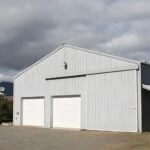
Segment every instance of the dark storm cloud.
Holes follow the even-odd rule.
[[[150,52],[150,29],[149,31],[150,23],[150,0],[128,0],[124,1],[120,0],[75,0],[77,1],[69,0],[28,0],[24,1],[20,0],[13,0],[2,1],[1,0],[0,11],[0,67],[1,71],[0,78],[6,80],[6,78],[10,81],[10,77],[14,75],[19,71],[28,66],[54,49],[64,42],[86,48],[93,49],[97,49],[106,52],[141,60],[149,60]]]

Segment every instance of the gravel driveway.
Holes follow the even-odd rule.
[[[50,129],[26,127],[0,127],[0,150],[150,150],[150,133],[139,134],[133,133],[123,133],[111,132],[89,131],[65,130],[55,129]]]

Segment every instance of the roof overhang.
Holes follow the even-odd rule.
[[[150,91],[150,85],[148,85],[142,84],[142,88],[148,91]]]

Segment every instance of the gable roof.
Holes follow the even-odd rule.
[[[21,75],[25,72],[29,70],[33,67],[41,62],[50,56],[58,51],[64,47],[68,47],[76,49],[87,52],[99,55],[101,55],[112,58],[128,62],[136,64],[140,64],[142,62],[134,60],[121,57],[113,55],[100,52],[99,52],[95,50],[90,50],[83,48],[78,47],[66,44],[62,44],[61,46],[54,50],[50,53],[48,54],[44,57],[33,64],[22,71],[15,76],[14,75],[14,79],[15,79]]]

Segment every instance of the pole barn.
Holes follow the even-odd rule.
[[[49,54],[14,77],[14,125],[23,126],[39,126],[47,128],[77,128],[83,130],[119,131],[126,132],[141,132],[150,130],[150,120],[149,116],[150,112],[150,67],[148,64],[102,53],[64,44]]]

